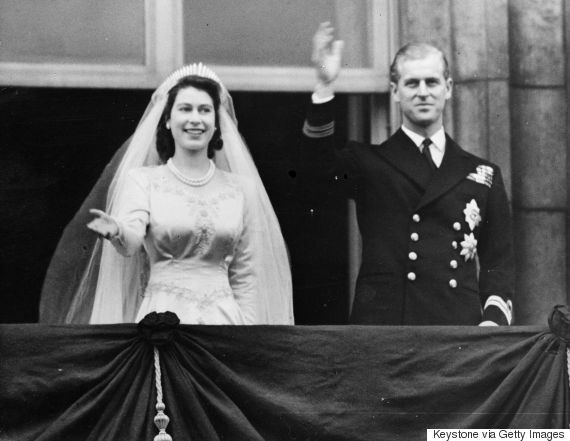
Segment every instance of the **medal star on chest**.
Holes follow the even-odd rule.
[[[465,208],[463,212],[465,216],[465,221],[469,226],[472,232],[480,223],[482,219],[480,214],[480,210],[475,199],[473,199],[467,203]]]

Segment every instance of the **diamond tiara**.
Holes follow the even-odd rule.
[[[225,88],[218,76],[210,69],[201,62],[184,66],[175,71],[166,78],[157,90],[158,90],[162,93],[166,93],[182,78],[186,76],[193,75],[208,78],[218,83],[221,89],[222,95],[227,93]]]

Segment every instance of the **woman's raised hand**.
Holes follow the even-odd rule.
[[[319,26],[313,38],[313,44],[312,61],[315,66],[317,73],[317,77],[321,83],[328,84],[334,81],[338,76],[341,68],[342,52],[344,45],[343,40],[334,40],[334,29],[330,22],[322,22]]]
[[[111,239],[119,234],[119,227],[116,221],[110,216],[101,210],[95,209],[91,209],[88,211],[96,217],[87,224],[87,228],[93,231],[102,237],[106,239]]]

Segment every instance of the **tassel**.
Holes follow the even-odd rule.
[[[154,441],[172,441],[172,437],[166,432],[166,428],[168,425],[170,420],[168,416],[164,413],[165,407],[163,400],[163,392],[161,382],[161,375],[159,353],[158,349],[154,346],[154,356],[155,378],[157,393],[157,402],[156,407],[157,413],[154,418],[154,422],[159,431],[159,433],[154,437]]]

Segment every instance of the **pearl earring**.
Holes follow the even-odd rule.
[[[167,122],[166,125],[166,127],[169,131],[170,129],[170,123]]]

